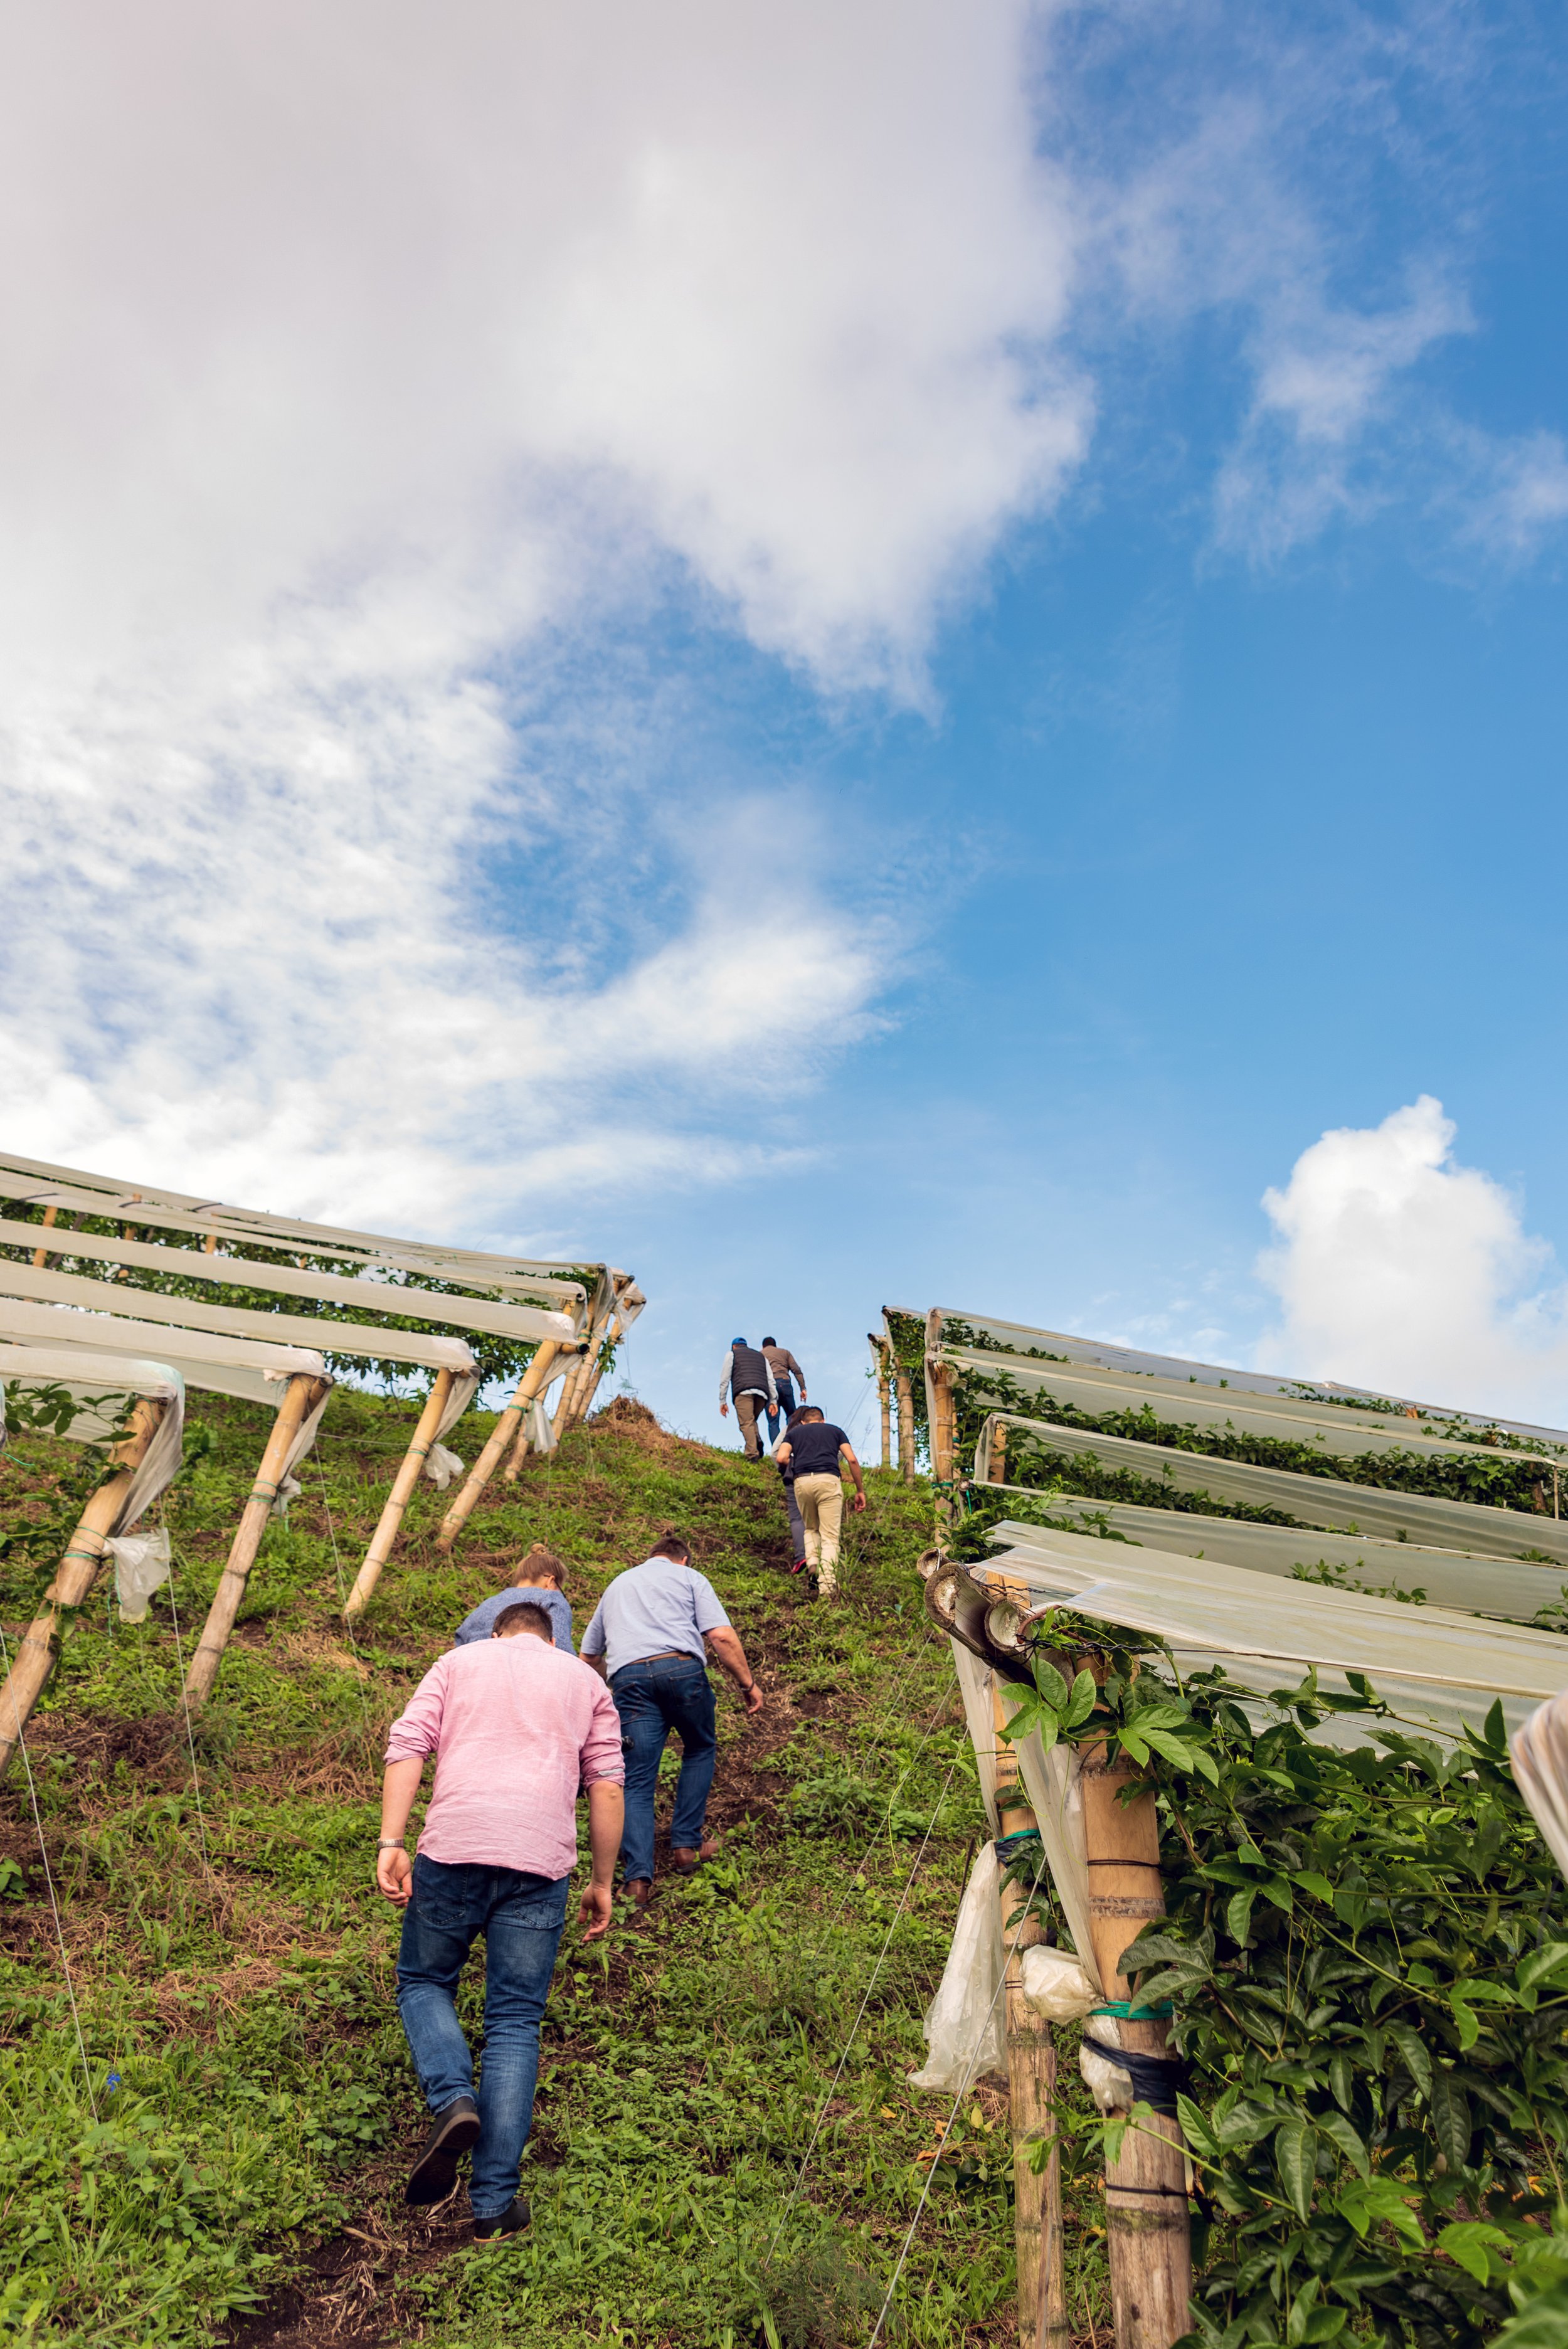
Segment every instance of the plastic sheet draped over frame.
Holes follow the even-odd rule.
[[[4,1444],[4,1383],[36,1386],[63,1385],[81,1399],[81,1409],[67,1433],[67,1440],[102,1442],[111,1435],[118,1413],[105,1401],[119,1395],[134,1394],[163,1402],[165,1408],[150,1442],[128,1486],[111,1534],[127,1534],[172,1482],[181,1463],[185,1385],[179,1371],[170,1363],[92,1350],[0,1343],[0,1444]]]
[[[1395,1540],[1401,1534],[1434,1547],[1516,1558],[1533,1549],[1568,1566],[1568,1520],[1284,1470],[1077,1429],[1011,1413],[995,1414],[1019,1439],[1045,1452],[1093,1460],[1107,1469],[1124,1471],[1174,1491],[1275,1510],[1304,1526],[1346,1530]]]
[[[954,1938],[937,1992],[926,2012],[923,2026],[928,2052],[922,2069],[908,2075],[910,2085],[918,2089],[958,2095],[986,2071],[1000,2071],[1006,2064],[1005,2024],[1000,1991],[1004,1957],[999,1897],[1000,1870],[994,1846],[988,1843],[977,1857],[960,1904]]]
[[[1515,1779],[1562,1872],[1568,1878],[1568,1695],[1559,1695],[1532,1714],[1511,1740],[1511,1758]]]
[[[160,1325],[117,1316],[82,1313],[68,1308],[34,1303],[0,1295],[0,1340],[15,1340],[57,1352],[96,1356],[123,1354],[172,1361],[188,1385],[277,1407],[277,1380],[298,1372],[329,1380],[323,1355],[313,1350],[234,1338],[217,1332]]]
[[[1562,1603],[1568,1567],[1542,1567],[1475,1552],[1460,1552],[1311,1528],[1278,1526],[1171,1509],[1155,1509],[1067,1494],[1044,1495],[1027,1486],[987,1482],[987,1494],[1037,1501],[1069,1532],[1217,1561],[1284,1578],[1321,1568],[1345,1578],[1344,1586],[1387,1597],[1391,1589],[1419,1591],[1439,1606],[1527,1623],[1545,1608]]]
[[[1408,1419],[1291,1402],[1278,1397],[1254,1398],[1099,1371],[1075,1371],[944,1344],[941,1358],[982,1392],[1005,1378],[1040,1402],[1092,1414],[1151,1413],[1155,1421],[1220,1437],[1232,1434],[1305,1446],[1325,1457],[1351,1457],[1403,1453],[1424,1459],[1463,1457],[1506,1458],[1536,1466],[1550,1485],[1554,1460],[1446,1434]],[[1030,1415],[1050,1420],[1057,1414],[1043,1407]]]
[[[1266,1578],[1243,1568],[1008,1522],[991,1529],[1003,1555],[970,1571],[982,1583],[1000,1577],[1026,1587],[1037,1605],[1063,1604],[1110,1624],[1156,1634],[1168,1641],[1183,1673],[1221,1664],[1240,1687],[1261,1694],[1295,1683],[1315,1667],[1326,1690],[1342,1691],[1349,1672],[1364,1673],[1405,1724],[1442,1738],[1459,1737],[1465,1723],[1480,1729],[1495,1700],[1511,1733],[1542,1702],[1568,1685],[1568,1640],[1559,1635],[1320,1586]],[[1343,1717],[1357,1744],[1365,1743],[1372,1723],[1356,1715]]]

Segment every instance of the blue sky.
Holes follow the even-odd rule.
[[[9,163],[34,198],[4,291],[32,352],[0,477],[12,960],[0,1045],[15,1147],[336,1220],[614,1257],[649,1293],[626,1371],[665,1416],[711,1435],[718,1356],[735,1329],[791,1342],[835,1408],[862,1406],[863,1335],[882,1304],[971,1303],[1021,1319],[1568,1421],[1567,1207],[1555,1088],[1568,513],[1563,18],[1555,7],[908,7],[728,9],[585,7],[568,23],[483,5],[374,11],[378,79],[360,88],[354,36],[287,5],[227,33],[168,0],[150,62],[115,23],[11,33]]]

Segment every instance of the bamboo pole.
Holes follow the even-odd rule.
[[[1070,2334],[1067,2311],[1059,2145],[1053,2143],[1045,2168],[1037,2175],[1029,2158],[1035,2147],[1055,2138],[1056,2054],[1049,2024],[1027,2002],[1023,1992],[1022,1951],[1042,1939],[1037,1920],[1016,1920],[1027,1895],[1021,1885],[1007,1883],[1001,1888],[1000,1908],[1004,1949],[1007,1951],[1003,1995],[1014,2171],[1014,2196],[1019,2349],[1068,2349]],[[1006,1717],[995,1676],[991,1688],[995,1725],[995,1801],[1004,1834],[1035,1830],[1038,1823],[1021,1785],[1016,1752],[1000,1734]]]
[[[988,1471],[989,1482],[999,1485],[1006,1482],[1006,1457],[1007,1429],[1005,1423],[997,1422],[992,1426]]]
[[[60,1616],[78,1609],[91,1594],[104,1562],[104,1542],[111,1535],[135,1471],[149,1448],[167,1406],[161,1399],[147,1397],[134,1404],[128,1434],[112,1447],[109,1455],[119,1471],[98,1487],[89,1498],[45,1596],[45,1610],[32,1623],[19,1645],[0,1693],[0,1775],[9,1764],[57,1658],[60,1642]]]
[[[954,1469],[956,1411],[954,1392],[954,1374],[949,1365],[939,1361],[933,1366],[931,1380],[932,1423],[930,1433],[933,1479],[936,1486],[936,1515],[939,1524],[951,1524],[955,1515],[953,1495]]]
[[[185,1697],[191,1706],[200,1706],[211,1693],[268,1522],[281,1489],[291,1451],[306,1420],[330,1389],[330,1381],[301,1371],[289,1378],[197,1646],[186,1676]]]
[[[623,1333],[621,1323],[618,1317],[612,1324],[603,1343],[591,1350],[589,1358],[592,1367],[586,1373],[574,1417],[574,1424],[581,1425],[585,1422],[605,1372],[605,1356],[608,1350],[618,1344]]]
[[[34,1251],[32,1262],[35,1268],[46,1268],[48,1259],[48,1251],[45,1247],[39,1247]],[[44,1227],[53,1227],[57,1221],[58,1211],[55,1205],[48,1205],[44,1210],[42,1224]]]
[[[552,1424],[552,1433],[556,1442],[578,1422],[577,1399],[586,1381],[592,1353],[586,1350],[573,1362],[563,1376],[561,1397]]]
[[[1127,2131],[1119,2158],[1105,2166],[1108,2243],[1117,2349],[1166,2349],[1188,2330],[1191,2267],[1185,2154],[1179,2122],[1157,2114]],[[1083,1749],[1081,1786],[1087,1855],[1090,1877],[1090,1929],[1099,1974],[1107,2001],[1129,2001],[1133,1994],[1119,1962],[1129,1943],[1152,1920],[1165,1914],[1159,1863],[1159,1833],[1154,1788],[1122,1755],[1109,1766],[1103,1742]],[[1119,2020],[1119,2044],[1133,2053],[1167,2055],[1170,2032],[1165,2022]]]
[[[343,1610],[349,1619],[364,1611],[390,1553],[425,1460],[435,1443],[455,1374],[450,1369],[441,1369],[437,1373],[407,1454],[398,1468],[368,1549]]]
[[[900,1469],[904,1484],[913,1485],[915,1480],[915,1433],[911,1374],[902,1364],[896,1371],[898,1407],[898,1433]]]
[[[438,1535],[436,1547],[448,1553],[515,1433],[521,1430],[528,1406],[541,1389],[560,1346],[552,1340],[541,1342],[518,1384],[511,1400],[500,1415],[496,1426],[447,1512]]]
[[[885,1472],[892,1466],[892,1388],[886,1340],[868,1332],[868,1340],[872,1351],[877,1381],[880,1412],[881,1448],[881,1465]]]

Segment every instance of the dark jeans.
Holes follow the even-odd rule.
[[[790,1381],[776,1379],[776,1392],[778,1399],[778,1408],[765,1412],[769,1448],[778,1441],[780,1422],[787,1420],[796,1408],[794,1392]]]
[[[474,1939],[483,1934],[486,1945],[483,2062],[477,2098],[482,2129],[473,2152],[470,2204],[476,2219],[502,2214],[519,2189],[521,2157],[531,2127],[538,2066],[539,2030],[566,1912],[569,1878],[552,1879],[492,1865],[439,1863],[419,1855],[414,1861],[412,1896],[405,1910],[397,1974],[400,2017],[429,2108],[438,2114],[459,2096],[474,2095],[472,2059],[457,2012],[454,1993]]]
[[[792,1546],[792,1562],[799,1563],[805,1558],[805,1538],[804,1526],[796,1500],[792,1478],[785,1478],[781,1480],[789,1525]]]
[[[621,1856],[624,1881],[651,1880],[654,1875],[655,1806],[659,1766],[669,1733],[673,1731],[681,1738],[683,1752],[671,1830],[671,1845],[687,1849],[699,1847],[717,1755],[714,1692],[703,1664],[695,1658],[675,1655],[645,1660],[618,1670],[609,1683],[621,1722],[625,1764],[624,1822]]]

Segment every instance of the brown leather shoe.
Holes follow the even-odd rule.
[[[622,1886],[623,1894],[633,1901],[637,1920],[645,1915],[650,1903],[653,1887],[650,1879],[639,1878],[626,1881]]]
[[[696,1873],[700,1865],[716,1857],[720,1850],[718,1840],[707,1837],[699,1848],[672,1847],[672,1864],[678,1874],[688,1877]]]

